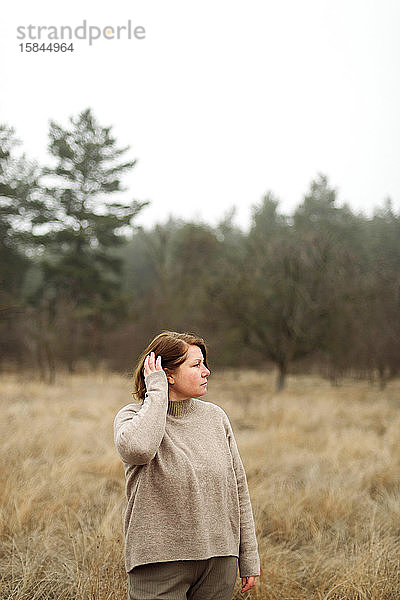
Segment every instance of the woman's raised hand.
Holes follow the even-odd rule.
[[[144,362],[144,369],[143,369],[145,378],[149,373],[159,370],[162,370],[161,361],[161,356],[158,356],[156,360],[155,357],[155,353],[152,351],[146,358]]]

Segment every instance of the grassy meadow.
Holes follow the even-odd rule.
[[[365,382],[346,381],[336,388],[316,376],[293,376],[288,379],[287,389],[277,395],[274,390],[274,374],[251,371],[228,371],[212,374],[206,399],[220,405],[230,417],[247,474],[257,531],[261,561],[261,577],[246,597],[259,600],[394,600],[400,598],[400,381],[392,381],[384,392]],[[125,599],[127,586],[123,560],[122,512],[125,505],[123,467],[113,445],[112,423],[117,410],[130,401],[130,380],[121,376],[103,372],[70,376],[60,374],[52,387],[26,376],[2,375],[0,383],[1,427],[0,514],[0,600],[94,600]],[[242,598],[238,576],[234,599]]]

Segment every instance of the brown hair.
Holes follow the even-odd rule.
[[[197,345],[200,349],[202,353],[205,366],[208,368],[207,361],[207,350],[206,345],[203,339],[193,334],[187,333],[181,333],[165,330],[156,336],[148,345],[139,358],[133,378],[134,382],[134,391],[131,393],[140,401],[144,400],[146,389],[144,378],[144,362],[147,355],[153,351],[156,357],[161,356],[162,369],[172,374],[186,359],[188,349],[190,345]]]

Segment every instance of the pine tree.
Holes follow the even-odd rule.
[[[70,117],[71,126],[65,128],[53,121],[50,122],[49,150],[56,162],[55,166],[45,168],[42,173],[51,179],[51,184],[46,185],[46,209],[35,221],[35,225],[46,224],[47,231],[36,236],[36,240],[46,249],[42,260],[43,284],[38,295],[46,308],[55,328],[61,312],[69,311],[68,341],[64,354],[71,370],[79,352],[90,354],[92,359],[97,360],[101,348],[103,332],[125,314],[127,306],[121,291],[122,260],[115,250],[127,241],[124,232],[130,230],[134,218],[148,202],[133,201],[126,203],[115,201],[109,196],[125,191],[121,183],[121,176],[135,166],[137,160],[122,162],[121,157],[129,148],[118,148],[110,127],[101,127],[89,109],[81,112],[77,118]]]
[[[0,127],[0,340],[0,361],[6,357],[21,357],[17,328],[18,315],[24,311],[23,285],[30,262],[27,252],[32,246],[31,218],[36,215],[40,207],[40,200],[37,194],[39,169],[35,163],[28,161],[25,154],[17,157],[15,151],[20,142],[15,136],[15,130],[3,123]]]

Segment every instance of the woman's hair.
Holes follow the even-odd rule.
[[[161,363],[162,369],[168,373],[173,373],[186,359],[188,349],[190,345],[197,345],[200,349],[202,353],[205,366],[208,368],[207,363],[207,350],[206,345],[203,339],[195,335],[188,333],[181,333],[170,331],[163,331],[152,340],[140,356],[137,365],[133,378],[134,380],[134,390],[132,393],[140,402],[144,400],[146,389],[144,377],[144,362],[147,355],[153,351],[156,357],[161,355]]]

